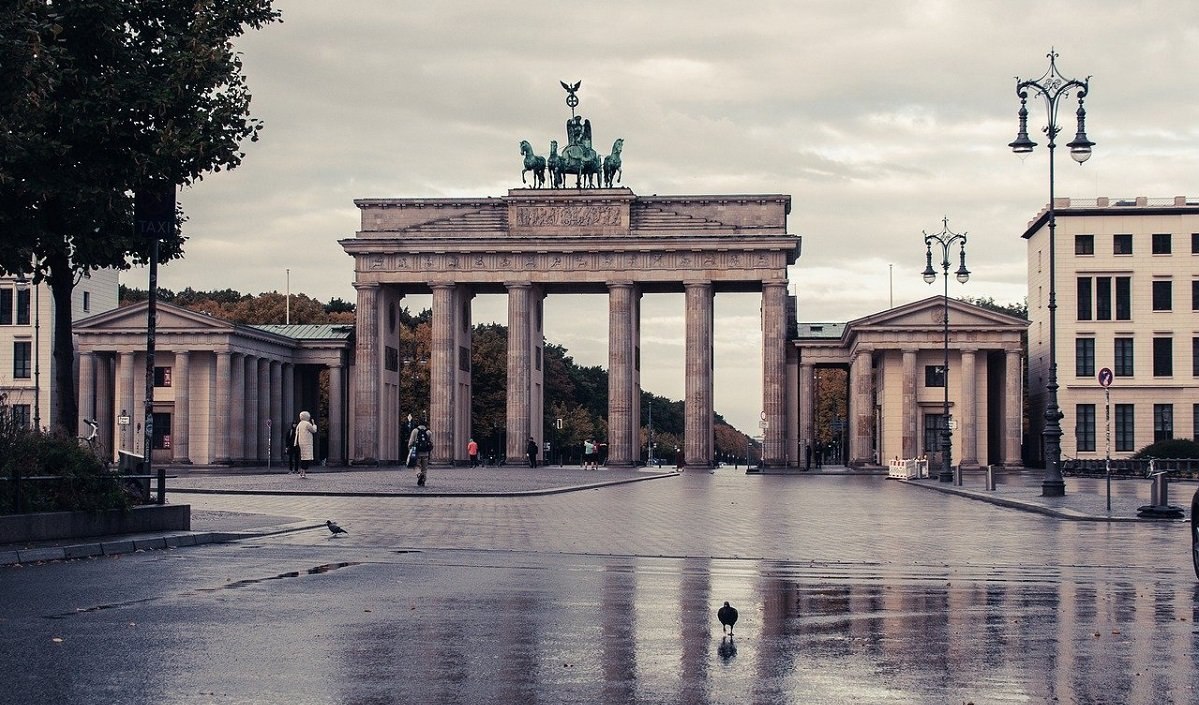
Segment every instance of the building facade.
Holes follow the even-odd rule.
[[[994,464],[1021,466],[1023,356],[1021,338],[1029,322],[955,299],[937,296],[914,302],[841,324],[800,323],[796,343],[799,372],[799,435],[805,450],[818,436],[816,370],[835,367],[847,371],[847,414],[835,420],[835,434],[844,450],[836,460],[857,466],[885,464],[888,460],[927,457],[939,463],[944,425],[950,421],[952,462],[967,469]],[[948,368],[945,373],[945,316],[948,307]],[[948,390],[949,419],[944,415]]]
[[[1112,458],[1124,458],[1160,439],[1199,437],[1199,239],[1199,199],[1181,197],[1154,199],[1140,197],[1133,199],[1057,199],[1053,262],[1056,297],[1056,351],[1059,406],[1063,414],[1061,447],[1063,459],[1103,459],[1109,451]],[[1049,378],[1049,344],[1050,240],[1047,209],[1032,220],[1023,235],[1028,245],[1030,431],[1038,436],[1044,427],[1045,386]],[[1106,367],[1114,374],[1107,394],[1098,381],[1098,373]],[[1035,444],[1038,461],[1044,457],[1040,442]]]
[[[29,278],[0,277],[0,394],[4,395],[10,411],[20,423],[47,429],[54,428],[58,415],[53,333],[56,320],[53,293],[46,282],[33,283]],[[72,296],[72,317],[74,321],[116,308],[118,303],[118,275],[116,270],[106,269],[92,272],[82,277],[74,288]]]

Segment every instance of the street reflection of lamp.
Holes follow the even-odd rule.
[[[40,405],[40,285],[33,282],[22,273],[17,274],[16,283],[18,291],[29,291],[31,286],[33,290],[33,313],[34,329],[33,352],[34,395],[33,414],[33,427],[36,431],[41,429]]]
[[[954,479],[951,467],[951,437],[948,382],[949,376],[949,331],[948,322],[949,310],[948,287],[948,276],[950,264],[950,248],[955,242],[959,243],[960,265],[955,275],[958,282],[964,284],[968,281],[970,273],[965,266],[965,245],[967,241],[966,233],[957,234],[949,230],[947,216],[943,221],[943,232],[935,234],[924,233],[924,242],[926,246],[926,268],[923,273],[923,280],[930,285],[936,281],[936,272],[933,267],[931,244],[938,243],[942,257],[941,266],[944,283],[943,306],[943,348],[944,356],[942,369],[944,396],[942,427],[942,468],[938,479],[943,482],[950,482]]]
[[[1054,184],[1055,172],[1054,158],[1057,136],[1061,130],[1058,120],[1059,104],[1074,92],[1078,99],[1076,137],[1067,145],[1073,159],[1081,165],[1090,158],[1094,144],[1085,133],[1085,119],[1084,98],[1088,95],[1089,77],[1082,80],[1065,78],[1054,65],[1058,54],[1052,48],[1048,56],[1051,66],[1040,78],[1022,81],[1018,77],[1016,91],[1021,103],[1017,138],[1008,145],[1018,155],[1030,154],[1036,145],[1028,136],[1026,103],[1030,94],[1044,98],[1048,115],[1047,125],[1042,129],[1048,138],[1049,160],[1048,246],[1049,252],[1049,292],[1048,303],[1049,325],[1049,364],[1046,407],[1044,412],[1045,424],[1042,434],[1044,451],[1045,473],[1042,484],[1042,496],[1065,496],[1065,486],[1061,471],[1061,422],[1063,415],[1058,404],[1056,345],[1055,234],[1056,222]]]

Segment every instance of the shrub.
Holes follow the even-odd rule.
[[[15,513],[12,478],[17,474],[24,478],[36,476],[57,478],[50,480],[23,480],[20,485],[22,512],[124,509],[130,507],[130,500],[120,481],[116,481],[100,460],[89,449],[81,447],[76,439],[36,431],[15,423],[8,407],[0,396],[0,475],[9,481],[0,482],[0,513]]]
[[[1136,452],[1133,457],[1137,459],[1159,458],[1170,459],[1199,459],[1199,444],[1190,439],[1169,439],[1152,444]]]

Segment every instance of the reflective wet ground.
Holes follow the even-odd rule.
[[[223,545],[0,569],[0,667],[11,702],[246,703],[1192,703],[1198,701],[1199,589],[1190,565],[1188,528],[1181,524],[1118,524],[1071,522],[1006,509],[873,477],[754,477],[720,471],[538,498],[189,496],[198,513],[244,512],[281,518],[334,519],[351,533],[334,539],[324,528]],[[726,599],[741,611],[734,639],[723,638],[713,611]]]

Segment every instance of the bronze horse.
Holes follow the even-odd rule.
[[[533,188],[540,188],[544,185],[546,165],[546,159],[534,154],[533,149],[528,141],[521,141],[520,145],[520,149],[523,156],[523,169],[521,173],[522,184],[526,184],[525,175],[526,172],[532,172],[533,176]]]
[[[623,138],[615,140],[612,149],[612,153],[604,158],[602,166],[603,174],[603,179],[605,188],[611,188],[613,183],[613,176],[616,176],[616,182],[620,183],[622,175],[621,153],[623,145]]]
[[[550,141],[550,153],[547,159],[547,167],[549,172],[551,183],[551,188],[559,189],[564,187],[564,173],[562,170],[563,159],[558,155],[558,143],[555,139]]]

